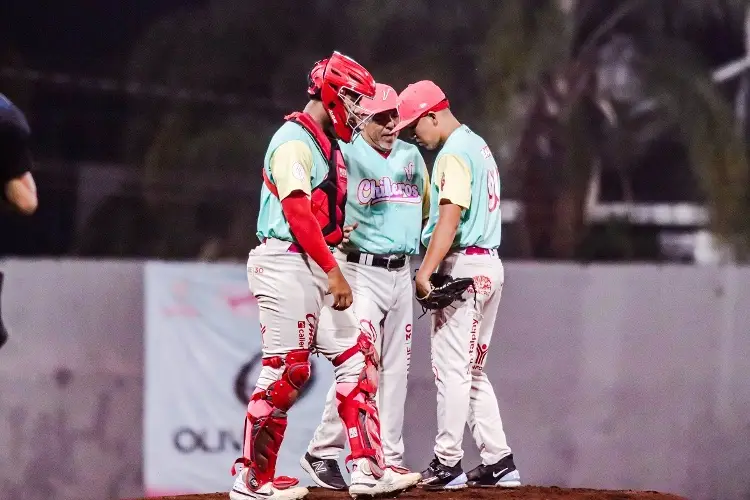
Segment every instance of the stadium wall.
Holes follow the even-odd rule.
[[[750,268],[725,267],[655,266],[590,266],[507,263],[504,297],[486,368],[499,398],[506,429],[525,482],[549,485],[644,489],[677,493],[696,500],[750,498],[750,419]],[[143,492],[143,457],[144,263],[103,261],[4,260],[0,268],[7,275],[2,310],[12,340],[0,353],[0,498],[76,500],[135,497]],[[415,322],[405,435],[407,465],[419,469],[429,462],[435,429],[433,380],[429,364],[429,327],[425,316]],[[478,457],[467,434],[465,467],[473,467]]]

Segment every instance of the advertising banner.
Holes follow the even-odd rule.
[[[151,262],[145,266],[145,289],[144,470],[145,489],[148,496],[211,492],[229,490],[232,484],[230,469],[235,459],[242,455],[242,436],[246,406],[261,367],[261,338],[256,300],[249,294],[245,267],[241,265],[194,264]],[[313,356],[313,375],[304,392],[289,414],[289,424],[278,462],[277,473],[300,478],[303,484],[312,484],[298,464],[320,419],[326,394],[333,380],[333,370],[327,360]]]

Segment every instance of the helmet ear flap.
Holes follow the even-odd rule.
[[[323,83],[323,75],[329,59],[323,59],[315,63],[313,67],[307,75],[307,92],[310,99],[321,100],[321,90]]]

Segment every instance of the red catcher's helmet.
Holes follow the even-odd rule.
[[[328,63],[328,59],[326,58],[315,63],[315,64],[308,74],[308,87],[307,92],[311,99],[312,98],[320,99],[321,98],[320,94],[323,81],[323,76],[325,68]]]
[[[375,82],[371,74],[362,66],[352,59],[340,53],[335,51],[328,60],[323,74],[321,90],[321,99],[331,119],[337,136],[345,142],[351,142],[373,115],[360,106],[359,102],[363,96],[371,98],[375,96],[376,89]]]

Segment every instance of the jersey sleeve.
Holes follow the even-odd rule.
[[[295,191],[301,191],[309,196],[312,190],[311,177],[313,162],[312,153],[308,145],[298,140],[293,140],[282,144],[276,149],[271,157],[270,164],[271,173],[278,192],[279,200],[283,200]]]
[[[428,219],[429,217],[430,207],[431,191],[430,176],[428,171],[426,165],[423,164],[423,174],[424,178],[423,185],[423,191],[422,216],[423,220]]]
[[[445,154],[439,158],[435,170],[434,181],[438,187],[439,202],[445,200],[466,209],[470,208],[471,198],[471,186],[472,178],[470,168],[463,159],[455,155],[449,154]]]

